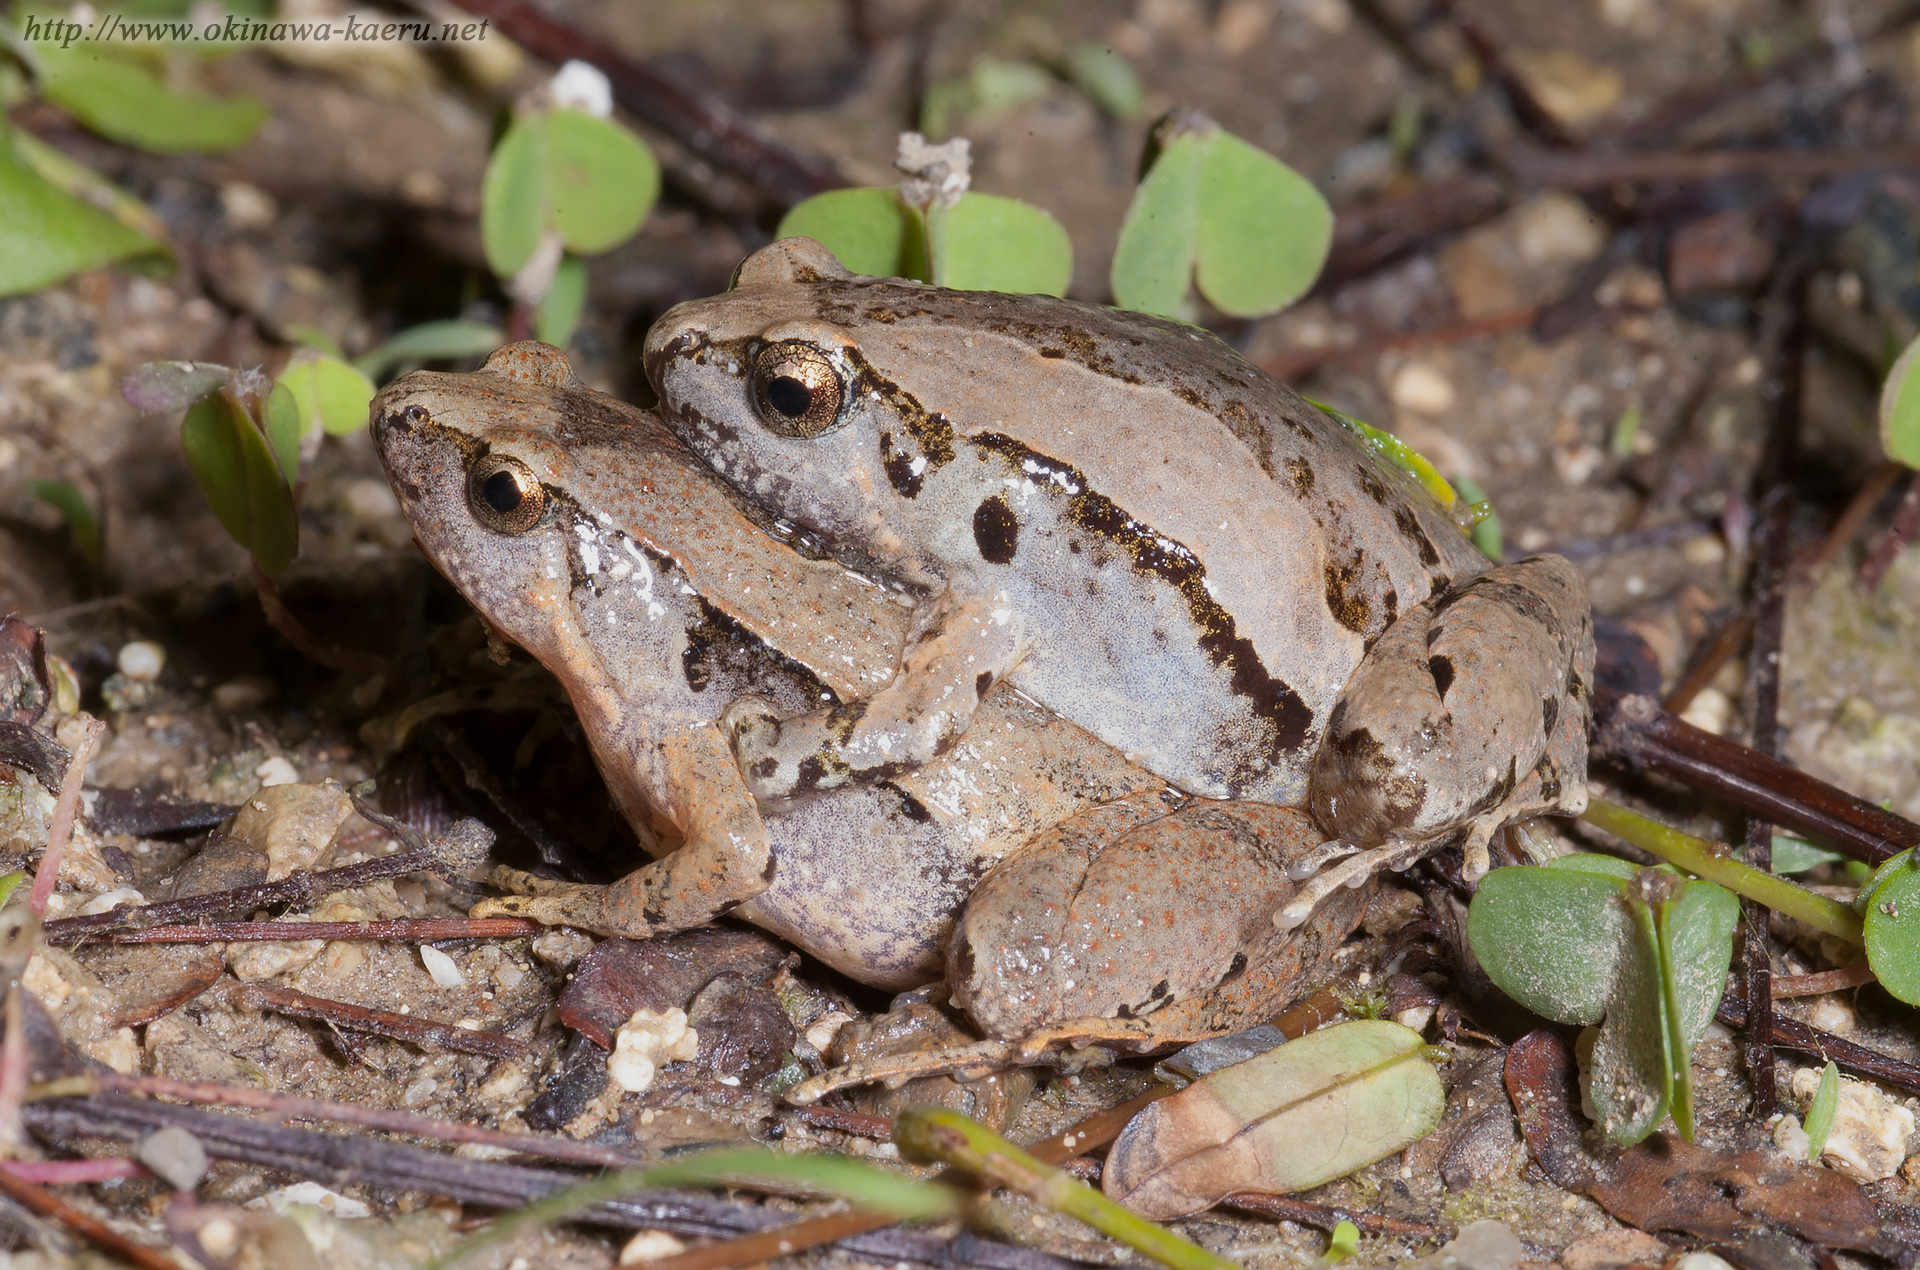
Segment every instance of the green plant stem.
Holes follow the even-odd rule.
[[[1685,1037],[1683,1023],[1684,1016],[1673,949],[1672,918],[1675,900],[1669,897],[1648,907],[1651,929],[1660,969],[1659,977],[1662,991],[1663,1045],[1670,1089],[1670,1113],[1683,1139],[1691,1144],[1695,1139],[1691,1077],[1690,1049]]]
[[[966,1116],[939,1108],[918,1106],[896,1117],[893,1139],[905,1156],[922,1162],[947,1164],[977,1175],[994,1184],[1025,1195],[1048,1208],[1073,1217],[1176,1270],[1238,1270],[1235,1264],[1129,1211],[1064,1172],[1048,1166]]]
[[[1847,905],[1815,893],[1787,879],[1756,868],[1734,857],[1729,846],[1683,833],[1605,799],[1594,798],[1582,819],[1680,868],[1824,932],[1857,945],[1865,945],[1861,918]]]

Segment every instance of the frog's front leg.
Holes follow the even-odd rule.
[[[916,618],[901,665],[892,682],[873,697],[782,719],[759,697],[742,697],[722,716],[748,787],[759,800],[774,801],[806,793],[893,779],[945,753],[967,727],[980,700],[1016,663],[1020,654],[1020,622],[1004,596],[961,598],[949,592],[924,607]]]
[[[1594,657],[1592,622],[1582,578],[1567,560],[1547,554],[1496,568],[1410,610],[1382,635],[1349,681],[1333,710],[1310,776],[1309,798],[1315,817],[1333,840],[1303,862],[1310,868],[1341,860],[1312,879],[1275,920],[1303,921],[1314,902],[1381,869],[1403,868],[1447,842],[1462,842],[1469,881],[1487,872],[1490,835],[1512,819],[1544,812],[1576,814],[1586,807],[1585,767]]]
[[[1325,837],[1302,810],[1251,802],[1169,801],[1161,793],[1149,792],[1091,809],[1045,832],[994,867],[974,890],[949,945],[948,982],[953,999],[989,1037],[1018,1038],[1040,1045],[1064,1038],[1127,1041],[1137,1046],[1235,1031],[1280,1009],[1357,923],[1368,894],[1353,890],[1320,907],[1309,924],[1288,932],[1277,931],[1270,918],[1296,891],[1288,866]]]
[[[526,893],[483,901],[472,910],[474,916],[524,916],[549,925],[565,925],[605,935],[643,938],[697,927],[766,891],[771,882],[775,860],[755,802],[742,784],[731,752],[717,728],[697,725],[684,734],[661,742],[670,780],[685,810],[684,841],[679,848],[607,886],[557,882],[506,869],[495,870],[494,884]]]

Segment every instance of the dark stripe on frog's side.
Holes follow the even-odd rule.
[[[736,657],[748,663],[742,677],[754,682],[772,673],[784,676],[809,700],[838,708],[840,698],[805,665],[784,654],[702,597],[696,597],[702,620],[686,629],[687,646],[682,652],[682,670],[691,691],[702,692],[711,681],[715,667],[721,660]],[[670,559],[657,563],[663,580],[675,571]]]
[[[1228,673],[1231,691],[1249,701],[1252,714],[1270,727],[1266,758],[1271,762],[1303,749],[1314,730],[1313,712],[1290,685],[1270,674],[1249,639],[1239,633],[1231,615],[1206,591],[1204,567],[1190,549],[1139,521],[1092,488],[1082,472],[1002,434],[982,432],[967,439],[983,453],[1000,457],[1012,474],[1030,477],[1043,474],[1059,479],[1035,482],[1038,488],[1054,496],[1067,489],[1064,517],[1068,522],[1115,545],[1130,557],[1135,574],[1168,584],[1180,595],[1199,634],[1198,642],[1214,665]],[[1228,776],[1229,783],[1240,787],[1260,774],[1249,771]]]

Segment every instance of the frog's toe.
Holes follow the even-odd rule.
[[[514,917],[530,919],[548,926],[565,926],[601,935],[643,939],[655,933],[643,920],[625,920],[606,903],[606,888],[567,883],[555,884],[543,879],[553,888],[544,894],[494,897],[480,901],[468,913],[474,917]]]
[[[1354,854],[1307,880],[1287,903],[1275,912],[1272,920],[1275,927],[1283,931],[1295,929],[1308,921],[1320,903],[1343,887],[1359,888],[1378,873],[1407,868],[1431,850],[1433,843],[1424,840],[1415,842],[1392,842]]]
[[[1302,855],[1287,866],[1287,876],[1291,881],[1301,882],[1313,877],[1329,864],[1360,851],[1362,847],[1339,838],[1327,841]]]

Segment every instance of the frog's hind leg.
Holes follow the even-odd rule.
[[[973,891],[949,944],[947,980],[954,1000],[989,1037],[1019,1039],[1023,1053],[1062,1039],[1144,1046],[1237,1030],[1281,1008],[1357,923],[1367,895],[1354,890],[1321,907],[1310,924],[1286,932],[1275,929],[1270,916],[1296,894],[1287,867],[1324,839],[1303,811],[1258,803],[1194,801],[1170,807],[1159,794],[1146,793],[1091,809],[1055,827],[997,864]]]
[[[1361,869],[1398,868],[1447,842],[1462,841],[1469,880],[1486,873],[1490,835],[1509,820],[1542,812],[1576,813],[1585,806],[1585,762],[1594,656],[1591,619],[1582,578],[1567,560],[1549,554],[1498,567],[1405,612],[1376,642],[1337,700],[1310,776],[1309,797],[1316,820],[1329,836],[1371,850],[1338,866],[1342,880],[1316,889],[1323,896]]]

